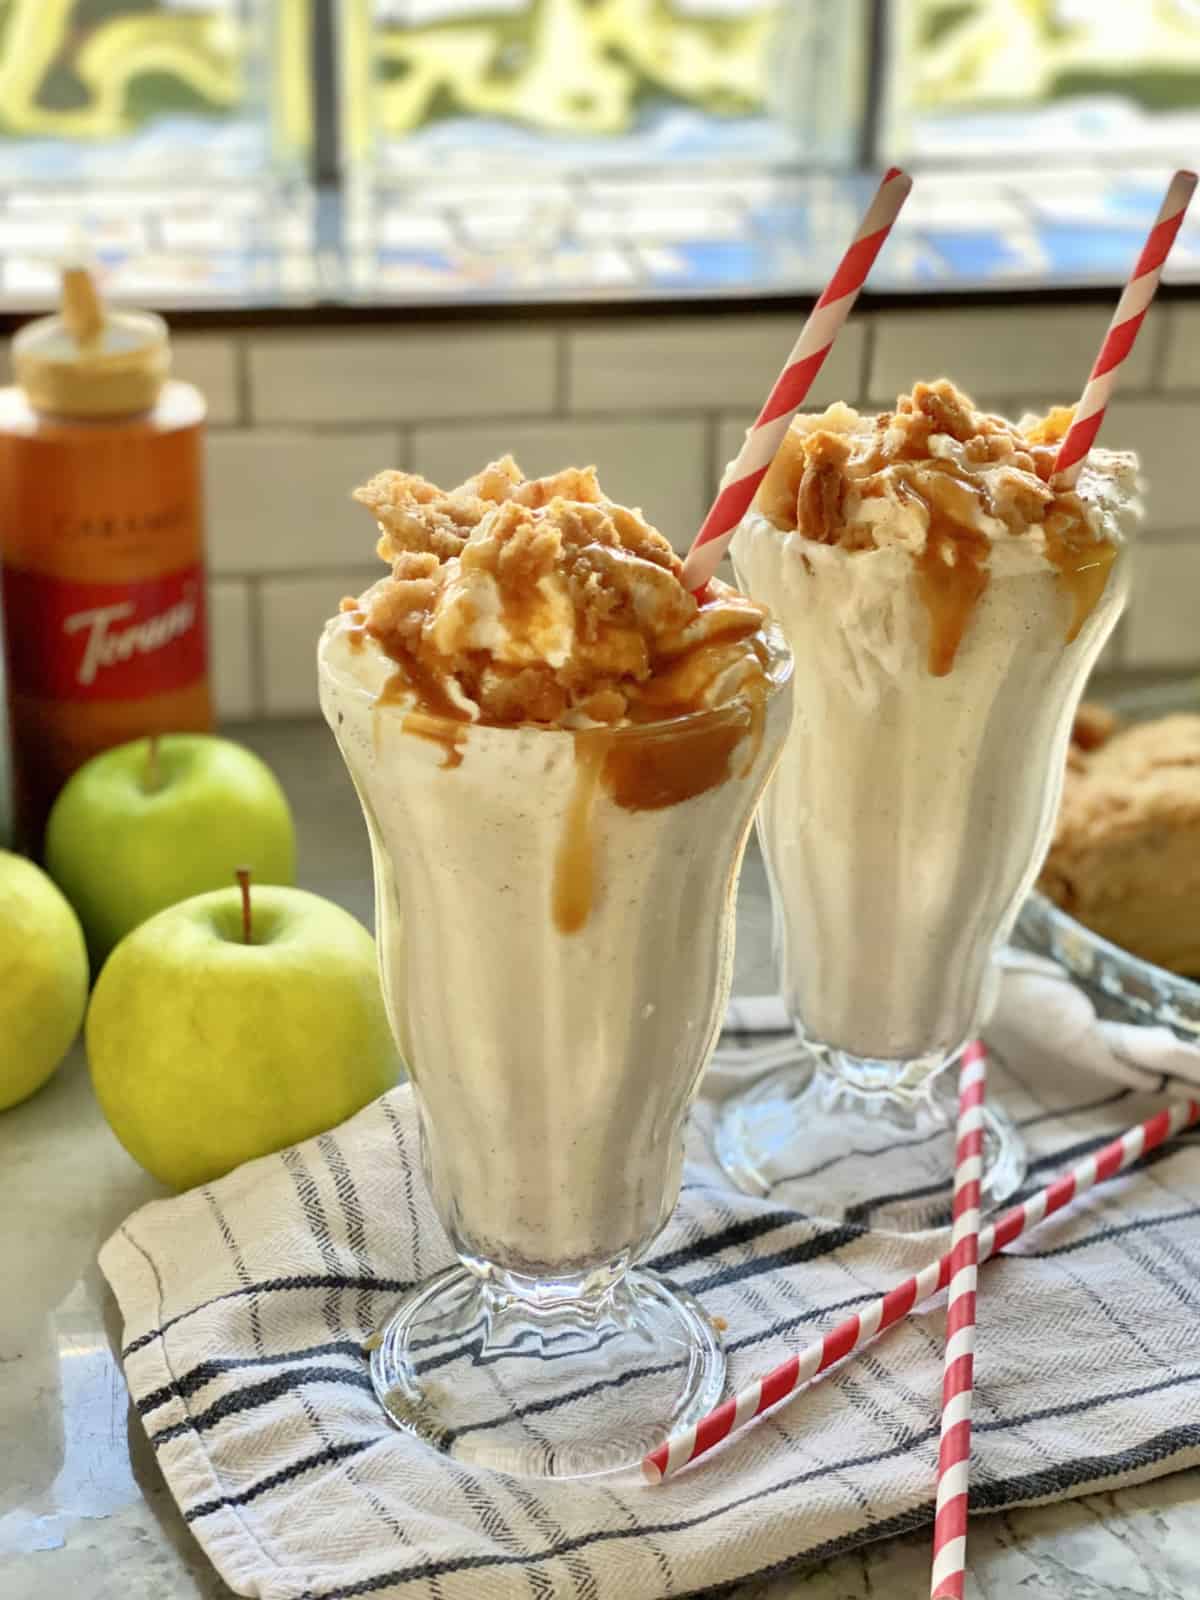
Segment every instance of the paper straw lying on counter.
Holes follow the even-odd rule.
[[[951,1252],[947,1252],[786,1361],[718,1406],[698,1422],[676,1434],[642,1460],[643,1475],[650,1484],[662,1481],[752,1421],[756,1416],[794,1394],[804,1384],[906,1316],[915,1305],[950,1283]],[[980,1231],[977,1259],[984,1261],[1098,1183],[1112,1177],[1200,1117],[1200,1101],[1179,1101],[1130,1129],[1022,1203],[1011,1208]]]
[[[1056,489],[1069,489],[1076,481],[1100,427],[1122,365],[1130,353],[1156,291],[1162,271],[1197,184],[1197,174],[1182,168],[1174,174],[1159,212],[1132,273],[1124,289],[1070,426],[1062,441],[1054,465],[1051,481]]]
[[[912,186],[912,180],[898,168],[891,168],[884,176],[854,238],[803,327],[786,364],[724,478],[720,490],[684,562],[681,579],[692,592],[702,588],[716,570],[739,522],[747,511],[795,414],[803,403],[837,335],[848,316],[872,266]]]
[[[967,1046],[960,1071],[948,1296],[930,1600],[963,1600],[964,1591],[976,1317],[976,1294],[984,1139],[983,1110],[986,1081],[986,1054],[979,1040]]]

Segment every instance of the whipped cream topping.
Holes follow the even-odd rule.
[[[994,572],[1049,568],[1070,598],[1065,640],[1074,639],[1102,593],[1119,544],[1141,518],[1135,455],[1094,449],[1074,489],[1057,491],[1050,483],[1057,447],[1072,421],[1071,409],[1057,407],[1045,418],[1026,416],[1017,424],[981,411],[948,380],[941,379],[899,397],[895,410],[870,418],[843,404],[794,420],[756,496],[755,511],[777,529],[861,559],[866,553],[895,549],[908,553],[931,618],[929,669],[937,675],[950,671],[964,631]]]
[[[453,490],[444,491],[417,476],[395,471],[379,474],[355,495],[375,516],[381,533],[377,549],[392,571],[358,598],[343,601],[344,625],[379,647],[396,664],[396,697],[406,694],[425,711],[454,719],[504,725],[528,722],[571,728],[656,720],[722,704],[764,681],[763,608],[719,582],[694,598],[680,581],[681,563],[668,541],[637,512],[605,498],[593,468],[571,469],[529,481],[507,456]]]
[[[1018,537],[1043,550],[1047,525],[1081,524],[1080,533],[1095,540],[1119,538],[1137,476],[1137,458],[1133,453],[1093,449],[1073,491],[1055,492],[1049,481],[1058,445],[1072,422],[1072,409],[1057,406],[1044,419],[1029,413],[1016,423],[981,411],[947,379],[938,380],[899,397],[895,410],[869,417],[838,401],[821,414],[797,416],[758,492],[755,504],[778,527],[797,530],[807,538],[855,549],[900,545],[916,554],[924,552],[932,524],[941,516],[995,543]]]

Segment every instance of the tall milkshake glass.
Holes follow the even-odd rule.
[[[759,632],[757,680],[712,707],[602,727],[490,726],[428,711],[396,676],[396,667],[349,613],[330,622],[319,647],[320,702],[358,791],[372,844],[381,977],[392,1026],[413,1082],[428,1190],[459,1263],[413,1291],[387,1320],[371,1362],[375,1388],[394,1421],[457,1458],[517,1473],[574,1476],[620,1469],[719,1398],[725,1365],[718,1334],[698,1302],[638,1264],[672,1212],[680,1186],[684,1120],[720,1025],[730,983],[736,880],[753,813],[791,722],[790,653],[775,629]]]
[[[949,385],[919,385],[893,418],[860,418],[844,406],[799,422],[731,548],[744,591],[773,608],[795,652],[798,688],[795,724],[760,813],[759,830],[771,885],[779,982],[799,1040],[798,1055],[728,1102],[717,1127],[718,1158],[739,1187],[776,1194],[810,1213],[907,1229],[931,1225],[948,1209],[953,1150],[953,1086],[944,1071],[982,1022],[991,1004],[995,953],[1007,936],[1049,845],[1072,718],[1086,679],[1124,604],[1128,582],[1126,534],[1137,518],[1134,458],[1098,451],[1080,483],[1082,500],[1058,501],[1037,476],[1054,452],[1033,427],[1028,436],[978,413]],[[1024,1175],[1022,1149],[1010,1122],[989,1111],[983,1189],[989,1204],[1005,1199]]]

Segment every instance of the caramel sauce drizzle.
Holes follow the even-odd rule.
[[[930,631],[926,664],[931,676],[946,676],[952,669],[967,626],[990,580],[988,539],[974,527],[972,518],[979,511],[991,514],[980,486],[961,474],[949,463],[925,462],[924,467],[938,470],[935,495],[927,495],[907,473],[897,473],[897,487],[901,496],[924,507],[927,517],[927,532],[924,550],[914,558],[917,588],[928,617]]]
[[[989,584],[990,542],[977,528],[977,515],[999,516],[986,485],[950,460],[930,457],[930,436],[937,431],[954,431],[943,419],[928,411],[904,417],[906,425],[899,449],[883,450],[882,438],[893,418],[890,412],[878,417],[869,449],[852,457],[862,498],[882,496],[885,484],[875,475],[890,467],[898,495],[922,506],[928,523],[925,548],[914,561],[918,591],[929,618],[928,670],[936,677],[950,673],[970,619]],[[1069,600],[1070,614],[1065,640],[1071,644],[1101,598],[1118,551],[1112,541],[1095,538],[1078,494],[1059,495],[1044,517],[1045,554]],[[816,529],[806,527],[799,482],[788,478],[781,490],[798,527],[819,542],[838,543],[848,550],[874,546],[855,542],[840,513],[817,520]],[[1052,446],[1070,423],[1072,411],[1060,407],[1024,438],[1025,448],[1039,477],[1048,484],[1055,453]],[[792,466],[807,465],[808,451],[797,452]]]
[[[735,701],[717,711],[677,723],[611,731],[600,728],[574,733],[575,780],[555,858],[551,895],[552,919],[557,930],[567,936],[585,926],[595,900],[595,874],[594,806],[601,787],[618,807],[631,812],[667,809],[717,787],[730,776],[731,756],[749,731],[754,748],[747,764],[736,775],[746,777],[753,768],[765,718],[766,683],[757,697]]]
[[[470,722],[469,714],[450,697],[439,677],[428,669],[413,655],[406,653],[397,670],[388,679],[378,698],[377,704],[382,705],[400,703],[410,699],[415,701],[417,709],[428,717],[459,723]]]
[[[1117,547],[1110,540],[1098,540],[1092,537],[1081,510],[1078,518],[1056,511],[1045,522],[1045,547],[1047,558],[1056,569],[1059,584],[1066,592],[1071,605],[1071,615],[1066,636],[1066,643],[1073,642],[1100,600],[1117,555]]]
[[[446,754],[441,768],[450,769],[461,765],[468,732],[468,720],[462,709],[449,700],[438,681],[430,674],[424,674],[416,663],[410,662],[390,675],[376,699],[373,732],[377,754],[379,738],[379,710],[390,705],[401,705],[416,698],[417,704],[402,718],[402,731],[440,746]],[[417,682],[422,682],[426,692],[421,694],[414,681],[414,672]]]
[[[616,806],[629,811],[661,810],[694,798],[723,783],[731,775],[730,762],[735,750],[751,728],[753,716],[747,704],[735,702],[719,712],[640,733],[629,729],[614,737],[603,771],[603,784]]]
[[[342,601],[341,611],[349,616],[349,624],[345,630],[347,639],[352,649],[357,652],[363,650],[366,634],[366,614],[353,602]]]
[[[588,730],[574,735],[575,779],[562,834],[556,852],[552,884],[551,911],[555,927],[564,935],[572,934],[584,926],[591,912],[595,891],[594,807],[598,788],[612,736],[602,730]]]
[[[968,623],[991,578],[987,564],[989,549],[987,538],[978,535],[971,541],[965,535],[968,530],[957,528],[952,531],[936,527],[932,516],[924,550],[915,560],[918,592],[927,612],[930,628],[927,664],[930,675],[937,677],[948,675],[952,669]]]
[[[440,718],[430,716],[422,711],[414,710],[405,715],[402,724],[403,731],[441,747],[445,757],[440,765],[443,771],[461,766],[467,735],[467,726],[462,723],[452,724]]]
[[[411,692],[407,675],[402,671],[396,671],[390,675],[376,699],[376,706],[384,706],[401,703],[410,697]]]
[[[928,668],[932,676],[944,676],[952,670],[966,627],[989,582],[990,541],[970,521],[972,504],[987,515],[995,515],[983,486],[960,473],[951,462],[926,462],[923,467],[937,471],[935,494],[923,493],[907,476],[900,480],[902,493],[920,499],[929,514],[926,546],[916,562],[918,589],[930,621]],[[1061,504],[1045,518],[1045,553],[1069,599],[1071,612],[1064,641],[1071,644],[1100,600],[1118,550],[1110,540],[1094,538],[1079,497],[1072,495],[1067,504]]]
[[[613,678],[617,712],[628,720],[620,730],[599,725],[573,734],[574,782],[554,860],[551,888],[551,915],[557,931],[568,936],[586,925],[597,895],[594,809],[601,787],[618,807],[630,811],[662,810],[706,792],[730,778],[733,754],[745,740],[748,756],[735,775],[743,779],[754,770],[763,738],[770,652],[760,638],[761,614],[748,608],[720,635],[709,637],[672,660],[650,664],[640,637],[627,630],[636,655],[637,677],[649,669],[649,677],[632,685]],[[412,650],[389,640],[389,652],[396,666],[374,703],[377,711],[390,705],[407,705],[402,731],[439,745],[445,752],[442,770],[461,766],[472,720],[448,695],[443,676]],[[740,684],[734,700],[702,712],[711,690],[748,638],[762,673]],[[510,596],[505,607],[516,630],[527,629],[539,603],[535,595]],[[491,662],[492,672],[516,674],[522,669]],[[354,616],[354,634],[365,632],[366,617]],[[517,717],[511,724],[490,720],[480,726],[530,725]]]

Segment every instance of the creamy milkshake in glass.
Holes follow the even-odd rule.
[[[906,1228],[926,1225],[948,1207],[954,1112],[953,1074],[940,1075],[985,1018],[992,961],[1043,861],[1055,815],[1071,722],[1087,675],[1120,614],[1128,585],[1126,539],[1140,518],[1134,456],[1094,449],[1074,491],[1055,494],[1047,480],[1069,411],[1013,424],[985,415],[947,381],[917,385],[888,415],[865,417],[843,405],[795,421],[731,547],[736,576],[746,592],[772,609],[795,652],[795,723],[760,812],[759,829],[771,883],[780,985],[803,1052],[726,1105],[716,1136],[724,1170],[748,1191],[774,1191],[806,1211]],[[1012,1125],[989,1113],[984,1195],[996,1203],[1019,1184],[1024,1164]]]
[[[412,1292],[385,1323],[371,1365],[377,1392],[394,1420],[455,1457],[513,1472],[580,1476],[624,1467],[719,1399],[725,1366],[718,1334],[698,1302],[636,1264],[665,1224],[679,1194],[684,1120],[720,1025],[730,982],[736,880],[753,813],[791,720],[790,652],[759,606],[716,583],[698,604],[679,581],[679,558],[638,513],[605,501],[590,469],[527,482],[507,459],[449,494],[404,473],[384,473],[358,494],[376,515],[391,573],[329,622],[319,647],[321,703],[361,799],[372,844],[381,975],[390,1018],[414,1085],[429,1193],[460,1262]]]

